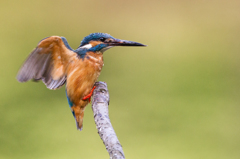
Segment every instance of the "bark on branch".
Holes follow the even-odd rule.
[[[108,110],[109,100],[109,93],[107,88],[107,84],[103,82],[96,82],[95,85],[96,87],[93,93],[92,100],[92,108],[97,129],[98,129],[98,133],[102,140],[109,154],[111,159],[125,159],[124,153],[122,149],[122,147],[118,139],[110,121],[109,116]]]

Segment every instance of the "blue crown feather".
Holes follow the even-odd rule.
[[[85,45],[89,43],[90,41],[94,40],[98,40],[98,39],[103,37],[104,38],[114,38],[112,36],[106,33],[91,33],[91,34],[85,37],[81,42],[80,47]]]

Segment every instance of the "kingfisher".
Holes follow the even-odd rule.
[[[39,42],[37,46],[30,54],[20,69],[17,76],[17,80],[20,82],[25,82],[30,80],[37,81],[41,80],[45,84],[48,89],[54,90],[59,88],[66,83],[66,94],[69,105],[76,122],[77,129],[82,131],[83,123],[84,111],[86,106],[90,102],[93,91],[96,87],[94,85],[98,78],[104,64],[103,59],[103,53],[110,48],[116,46],[147,46],[140,43],[131,41],[117,39],[106,33],[92,33],[84,38],[81,42],[79,47],[75,50],[70,47],[65,37],[55,36],[51,36],[43,39]]]

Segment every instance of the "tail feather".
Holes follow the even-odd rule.
[[[83,122],[84,112],[84,108],[76,107],[78,106],[73,106],[72,109],[74,113],[75,117],[76,124],[77,128],[77,130],[80,130],[81,131],[83,127]]]
[[[82,131],[83,127],[83,120],[79,122],[78,123],[77,119],[75,119],[76,121],[77,130],[78,130]]]

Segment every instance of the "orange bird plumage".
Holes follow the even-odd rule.
[[[104,33],[92,33],[83,39],[79,47],[75,50],[71,49],[64,37],[54,36],[48,37],[40,41],[36,48],[32,52],[27,59],[21,68],[18,73],[17,78],[19,82],[25,82],[31,79],[35,81],[42,80],[46,86],[50,89],[58,89],[66,83],[66,92],[68,101],[72,112],[74,116],[76,121],[77,129],[82,130],[84,113],[84,110],[86,106],[90,101],[95,82],[96,82],[99,76],[104,63],[103,62],[103,52],[110,48],[114,46],[145,46],[145,45],[135,42],[117,39],[114,38],[108,34]]]

